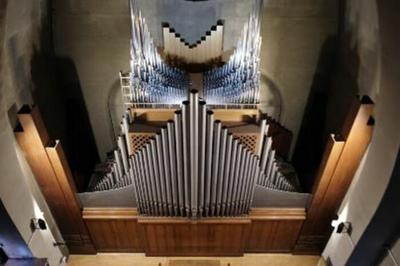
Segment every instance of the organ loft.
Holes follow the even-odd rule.
[[[10,218],[0,230],[0,254],[4,262],[13,258],[15,247],[6,239],[18,239],[23,251],[22,258],[39,258],[45,244],[35,249],[31,243],[40,232],[49,232],[52,254],[61,258],[45,257],[51,265],[64,265],[70,254],[144,253],[148,257],[192,257],[186,264],[156,264],[161,265],[224,265],[196,261],[196,257],[237,257],[258,253],[284,253],[296,255],[322,255],[321,265],[343,265],[333,251],[338,237],[350,245],[347,265],[357,265],[357,251],[362,250],[362,236],[356,244],[353,232],[359,233],[357,225],[352,223],[351,198],[373,161],[370,157],[383,129],[375,129],[381,123],[386,123],[381,113],[385,95],[367,93],[363,90],[350,90],[344,82],[355,75],[350,66],[344,68],[351,74],[334,82],[333,67],[319,69],[324,59],[322,49],[311,91],[304,95],[304,105],[300,106],[297,92],[284,89],[292,73],[301,69],[302,62],[290,62],[291,66],[277,73],[284,78],[278,83],[267,74],[275,56],[265,48],[276,40],[278,33],[265,34],[267,27],[284,17],[272,15],[277,1],[257,0],[228,3],[236,7],[237,17],[228,12],[227,1],[195,1],[175,0],[168,4],[157,1],[126,0],[125,21],[117,27],[129,29],[123,46],[130,47],[120,61],[120,70],[112,73],[115,90],[104,98],[100,91],[74,92],[73,86],[91,70],[80,72],[80,63],[70,69],[70,57],[55,60],[55,71],[74,73],[70,81],[61,74],[56,74],[57,85],[62,80],[68,98],[64,116],[55,117],[58,109],[49,108],[50,95],[44,102],[34,91],[32,100],[20,102],[7,112],[13,128],[12,140],[18,152],[18,161],[23,161],[42,199],[33,214],[28,222],[31,234],[29,238],[20,234],[17,223]],[[354,59],[337,43],[339,56],[335,68]],[[106,55],[98,66],[94,61],[90,68],[105,67],[113,70],[112,60]],[[54,51],[62,53],[70,44],[60,42]],[[382,244],[388,257],[395,259],[391,246]],[[0,214],[7,216],[7,204],[1,203]],[[71,3],[72,17],[82,7]],[[292,55],[289,48],[279,59],[284,61]],[[54,40],[67,33],[54,30]],[[63,13],[53,28],[62,27]],[[322,72],[333,75],[319,81]],[[100,42],[87,51],[100,49]],[[113,44],[119,40],[110,38],[106,43]],[[54,17],[60,13],[56,3]],[[95,79],[79,85],[84,87]],[[160,5],[156,12],[152,5]],[[99,27],[99,34],[107,29]],[[81,100],[73,102],[77,94]],[[387,156],[383,160],[395,162]],[[89,119],[85,108],[90,108]],[[115,12],[104,9],[100,12]]]

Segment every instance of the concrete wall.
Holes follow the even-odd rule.
[[[118,74],[119,70],[129,70],[129,52],[130,22],[127,0],[92,0],[82,1],[67,0],[54,2],[54,41],[57,56],[68,58],[75,64],[100,156],[104,159],[106,152],[111,150],[115,145],[114,137],[117,133],[121,115],[124,108],[121,102]],[[262,109],[278,119],[293,132],[296,140],[310,89],[319,70],[318,63],[324,46],[327,40],[336,34],[337,22],[337,0],[302,0],[296,1],[270,0],[265,2],[262,30],[263,40],[261,66],[263,76]],[[225,50],[234,46],[251,9],[252,1],[215,0],[196,3],[178,0],[169,1],[153,0],[137,0],[138,4],[147,20],[154,38],[161,44],[161,22],[168,22],[188,39],[193,40],[212,25],[218,18],[224,18],[226,23],[224,39]]]
[[[168,22],[184,39],[190,43],[194,43],[199,40],[201,36],[204,36],[206,31],[209,31],[212,25],[215,25],[219,19],[225,20],[224,29],[224,38],[223,42],[225,51],[229,50],[235,47],[244,24],[248,18],[253,6],[254,0],[240,1],[225,0],[193,1],[171,0],[167,1],[159,0],[137,0],[138,6],[145,18],[147,22],[152,35],[155,41],[158,46],[163,46],[162,32],[161,23]]]
[[[41,0],[13,0],[8,2],[8,6],[3,0],[4,5],[1,9],[0,30],[1,49],[0,56],[1,75],[0,88],[0,184],[0,197],[6,209],[24,240],[28,245],[35,257],[48,258],[51,265],[58,265],[62,256],[67,254],[67,250],[61,250],[53,245],[54,241],[64,242],[56,225],[31,171],[14,137],[13,130],[16,110],[23,104],[33,102],[32,90],[34,90],[31,73],[31,64],[35,49],[39,49],[39,42],[43,17],[47,15],[46,2]],[[48,230],[31,232],[30,225],[30,218],[45,218],[48,226]]]
[[[335,43],[331,43],[337,33],[338,17],[338,1],[326,0],[319,1],[313,0],[290,1],[274,0],[268,0],[265,5],[262,24],[262,35],[263,41],[261,55],[261,71],[262,75],[261,108],[275,118],[294,133],[292,150],[297,139],[303,118],[304,110],[308,101],[311,87],[321,85],[316,83],[316,78],[325,70],[320,60],[332,61],[334,54],[331,50],[326,49],[327,44],[335,47]],[[328,75],[330,73],[322,73]]]
[[[333,265],[344,265],[349,257],[353,249],[353,244],[357,244],[378,206],[391,176],[395,161],[400,145],[400,124],[398,118],[400,91],[398,87],[400,83],[400,74],[397,59],[399,55],[398,49],[400,41],[396,25],[399,25],[399,18],[396,11],[399,7],[398,1],[353,0],[348,2],[346,9],[346,35],[350,37],[352,48],[356,52],[359,68],[354,77],[360,91],[371,96],[376,104],[374,115],[376,123],[371,144],[359,168],[348,192],[338,212],[340,221],[348,221],[352,223],[353,230],[351,235],[333,233],[323,254],[324,258],[329,258]],[[349,66],[341,66],[345,68]]]

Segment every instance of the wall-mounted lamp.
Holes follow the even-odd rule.
[[[352,230],[352,227],[350,222],[341,222],[337,227],[336,233],[345,233],[350,235]]]
[[[32,232],[36,230],[46,230],[47,228],[46,222],[43,219],[39,218],[32,218],[31,221],[30,225]]]

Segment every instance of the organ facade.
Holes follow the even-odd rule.
[[[226,61],[222,60],[223,42],[223,30],[221,22],[197,44],[185,43],[164,24],[164,51],[155,45],[144,18],[133,0],[130,0],[131,34],[130,72],[120,73],[122,94],[125,107],[114,149],[105,161],[96,167],[86,191],[77,193],[61,143],[50,140],[37,108],[23,108],[19,114],[20,126],[16,129],[15,134],[40,185],[53,213],[70,250],[77,253],[100,252],[144,252],[149,255],[241,255],[245,252],[277,252],[320,253],[331,231],[330,224],[370,140],[373,124],[371,117],[373,103],[367,98],[355,99],[340,135],[333,135],[328,141],[319,168],[316,172],[314,188],[310,193],[301,187],[296,169],[290,164],[290,151],[292,136],[290,130],[260,110],[260,71],[259,66],[261,42],[260,36],[262,1],[257,0],[234,51]],[[190,72],[192,63],[204,65],[201,72]],[[168,64],[168,56],[177,56],[175,65]],[[179,60],[183,60],[185,67],[179,68]],[[36,146],[26,145],[29,138]]]

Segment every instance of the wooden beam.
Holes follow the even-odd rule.
[[[32,109],[28,106],[24,106],[18,114],[18,118],[20,125],[15,131],[15,136],[36,179],[64,239],[71,253],[85,253],[89,254],[96,253],[80,213],[80,207],[78,199],[76,197],[76,188],[64,153],[62,149],[61,144],[57,141],[51,142],[38,108],[35,105]]]
[[[361,98],[363,99],[354,101],[347,116],[340,136],[331,137],[327,143],[313,189],[313,197],[308,211],[308,215],[301,232],[295,248],[295,253],[302,254],[320,254],[324,247],[332,231],[331,222],[335,217],[343,199],[350,185],[371,140],[373,127],[372,110],[373,112],[373,102],[367,97]]]

